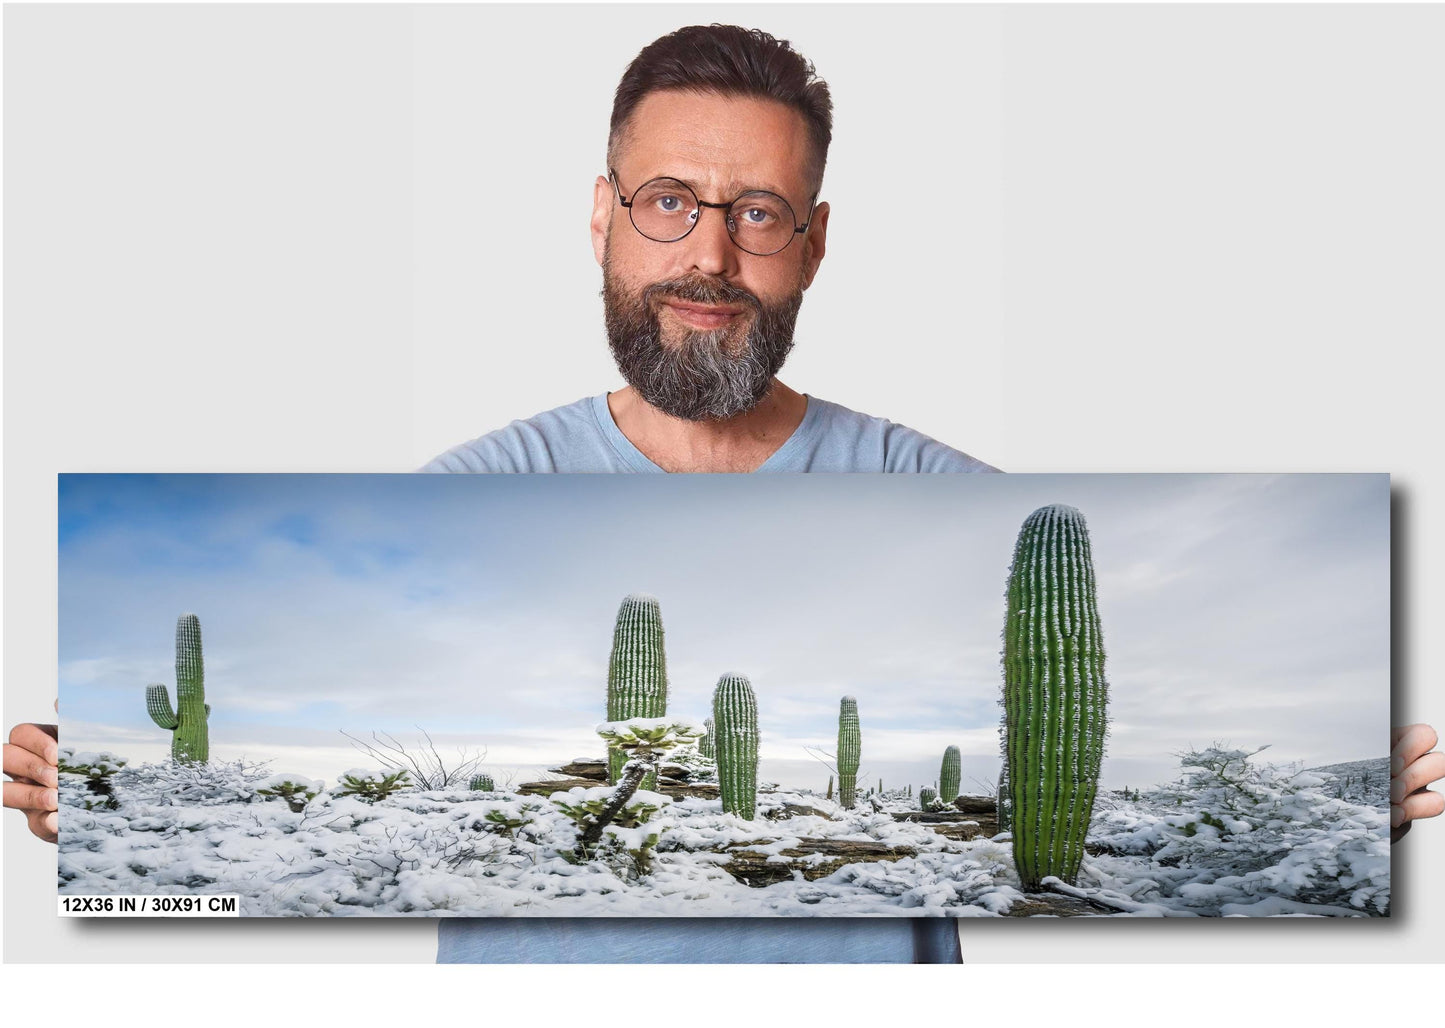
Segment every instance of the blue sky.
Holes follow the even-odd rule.
[[[144,684],[174,685],[174,623],[180,613],[195,612],[203,624],[213,757],[272,760],[274,768],[327,779],[370,762],[340,735],[387,731],[408,742],[424,727],[444,750],[484,748],[494,769],[530,769],[597,752],[613,619],[622,596],[640,591],[660,598],[667,641],[671,712],[703,719],[720,673],[747,673],[759,698],[764,779],[821,787],[829,773],[806,747],[833,748],[839,697],[857,695],[863,729],[863,775],[889,784],[931,784],[946,745],[963,749],[965,787],[996,776],[1000,633],[1005,577],[1019,525],[1039,505],[1063,501],[1085,512],[1093,544],[1114,722],[1103,775],[1107,787],[1146,784],[1171,777],[1180,749],[1217,741],[1272,746],[1269,757],[1321,763],[1388,752],[1388,479],[1384,476],[994,476],[429,476],[409,475],[62,475],[60,489],[60,694],[65,742],[145,761],[165,755],[169,738],[144,714]]]

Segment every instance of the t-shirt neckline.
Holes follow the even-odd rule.
[[[610,391],[593,397],[591,407],[599,431],[622,461],[635,471],[645,473],[668,473],[639,450],[620,430],[613,419],[607,401]],[[754,472],[772,471],[786,463],[816,434],[818,422],[822,415],[821,405],[809,394],[803,393],[807,404],[804,417],[783,444],[762,463]]]

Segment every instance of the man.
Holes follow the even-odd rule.
[[[970,472],[996,469],[909,429],[794,391],[776,378],[791,347],[795,316],[825,254],[829,205],[818,202],[831,129],[828,89],[802,57],[768,34],[727,26],[694,26],[668,35],[646,47],[626,70],[615,97],[608,147],[608,173],[595,181],[591,233],[595,256],[603,268],[606,334],[628,388],[550,410],[452,449],[423,468],[431,472]],[[955,925],[944,919],[544,919],[441,920],[439,961],[695,962],[947,962],[960,960]],[[5,805],[25,808],[33,832],[55,839],[55,740],[36,725],[19,726],[5,752],[5,769],[19,784],[6,784]],[[1397,732],[1392,824],[1441,813],[1442,799],[1424,787],[1445,774],[1445,762],[1427,725]]]
[[[482,472],[994,471],[986,464],[904,427],[800,394],[775,378],[790,349],[797,312],[825,254],[829,205],[817,202],[831,133],[829,90],[803,58],[767,34],[723,25],[682,29],[645,47],[625,73],[615,97],[607,155],[609,174],[595,180],[591,231],[594,253],[603,270],[606,327],[611,350],[629,387],[538,415],[455,448],[427,465],[426,471]]]

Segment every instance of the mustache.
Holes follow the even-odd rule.
[[[713,305],[745,305],[755,314],[761,314],[764,306],[756,296],[744,288],[722,281],[704,277],[690,276],[690,277],[654,283],[643,289],[642,299],[649,309],[654,309],[659,301],[667,298],[689,302]]]

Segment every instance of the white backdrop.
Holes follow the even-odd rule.
[[[805,303],[785,381],[796,388],[911,425],[1008,471],[1389,471],[1397,477],[1397,720],[1445,720],[1439,640],[1445,560],[1424,527],[1439,521],[1445,480],[1438,454],[1445,182],[1445,11],[1438,7],[757,7],[407,8],[403,7],[11,7],[5,11],[5,724],[48,718],[55,683],[55,473],[62,471],[406,471],[466,437],[621,383],[606,353],[587,227],[592,178],[601,172],[611,89],[643,44],[681,24],[720,20],[756,25],[793,41],[834,88],[836,133],[823,195],[833,206],[827,259]],[[1423,824],[1396,853],[1397,917],[1391,924],[966,923],[967,960],[1405,961],[1445,955],[1445,886],[1424,873],[1445,857],[1445,824]],[[435,929],[430,923],[75,923],[54,919],[53,852],[5,817],[5,947],[10,960],[431,960]]]

